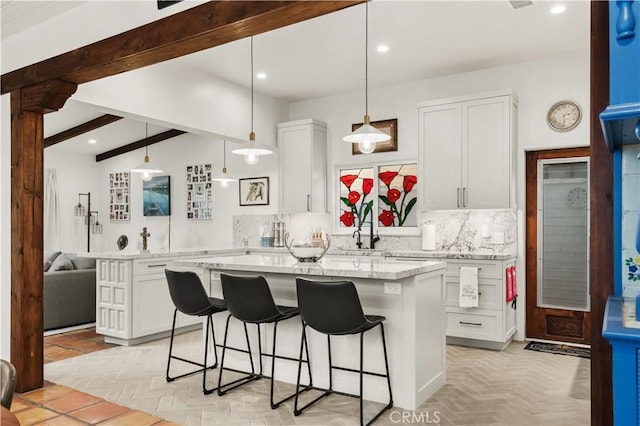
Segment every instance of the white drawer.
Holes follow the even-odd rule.
[[[134,260],[134,274],[141,275],[164,274],[164,269],[172,264],[175,258],[156,258],[152,259]]]
[[[504,303],[502,289],[503,282],[499,280],[485,280],[479,283],[478,288],[478,298],[479,304],[478,309],[498,310],[502,310]],[[458,280],[451,280],[447,279],[446,286],[446,306],[455,307],[459,307],[459,284]]]
[[[459,277],[460,273],[460,267],[474,267],[479,268],[478,275],[479,279],[486,278],[504,279],[506,273],[504,269],[502,268],[503,264],[501,261],[488,261],[466,260],[462,261],[458,260],[447,260],[446,275],[448,277]]]
[[[446,317],[446,336],[493,341],[502,341],[502,313],[494,311],[485,311],[477,310],[473,313],[463,313],[458,311],[460,308],[447,308]],[[449,310],[456,309],[456,311]]]

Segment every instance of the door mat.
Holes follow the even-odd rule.
[[[571,346],[562,344],[546,343],[542,342],[530,341],[524,349],[529,350],[557,354],[575,356],[590,359],[590,349],[586,348]]]

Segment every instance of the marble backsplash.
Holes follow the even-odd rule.
[[[436,242],[434,251],[453,253],[483,253],[504,254],[517,253],[517,217],[515,209],[487,209],[483,210],[453,210],[421,211],[419,217],[420,229],[425,225],[434,225],[436,230]],[[243,239],[247,238],[249,247],[261,247],[261,236],[271,236],[271,224],[276,221],[285,222],[286,229],[295,239],[304,238],[315,228],[330,233],[332,240],[332,247],[343,249],[356,249],[355,239],[348,235],[331,234],[332,220],[330,214],[305,213],[301,214],[237,215],[233,216],[233,248],[241,248],[244,244]],[[382,250],[422,250],[422,237],[418,235],[383,235],[375,247]],[[363,229],[362,240],[366,249],[370,235]]]

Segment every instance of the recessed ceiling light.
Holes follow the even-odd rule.
[[[90,144],[96,144],[97,142],[97,140],[95,139],[89,139],[88,142]]]
[[[389,47],[386,45],[380,45],[377,47],[377,51],[381,53],[384,53],[389,51]]]
[[[551,14],[558,14],[562,13],[566,11],[566,6],[564,5],[556,5],[551,8],[550,11]]]
[[[260,72],[256,74],[256,78],[261,79],[266,79],[267,75],[263,72]]]

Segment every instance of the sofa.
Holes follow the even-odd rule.
[[[57,252],[44,252],[44,282],[43,295],[44,317],[44,330],[49,330],[96,322],[96,263],[95,259],[77,256],[73,254]]]

